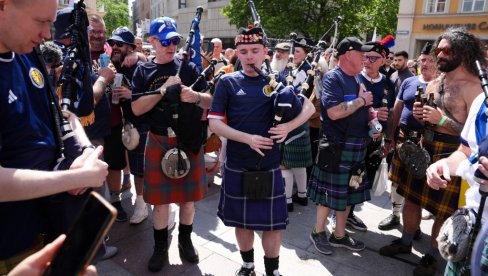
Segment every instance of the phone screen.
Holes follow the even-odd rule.
[[[209,41],[207,49],[207,53],[213,52],[214,50],[214,45],[211,41],[210,43]]]
[[[57,253],[44,275],[77,275],[86,268],[92,260],[100,245],[102,240],[113,223],[117,212],[115,208],[111,205],[96,192],[91,192],[85,203],[79,216],[68,233],[66,239]]]

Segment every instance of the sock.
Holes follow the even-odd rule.
[[[265,256],[264,257],[265,271],[267,276],[269,276],[274,275],[274,271],[277,270],[278,270],[279,264],[279,256],[274,258],[269,258]]]
[[[441,257],[440,258],[440,253],[438,249],[439,248],[431,247],[430,248],[426,254],[428,254],[435,258],[435,260],[439,261]]]
[[[292,170],[287,170],[289,169],[285,170],[282,170],[282,174],[285,184],[285,191],[287,204],[292,202],[293,181],[293,174]]]
[[[123,183],[130,183],[130,174],[124,174],[123,177]]]
[[[335,231],[334,231],[333,235],[336,240],[340,240],[344,238],[344,237],[345,236],[341,237],[336,236]]]
[[[297,185],[297,191],[298,197],[303,198],[307,197],[306,196],[307,190],[307,179],[306,168],[292,168],[292,171],[296,181]]]
[[[400,195],[397,192],[397,187],[393,185],[392,184],[391,190],[391,194],[390,196],[393,206],[392,210],[394,215],[398,217],[400,216],[401,210],[404,202],[404,198]]]
[[[118,192],[110,192],[110,202],[113,203],[117,202],[121,200],[120,197],[120,193]]]
[[[153,232],[155,243],[155,247],[157,247],[161,246],[161,248],[166,249],[168,248],[168,229],[167,227],[159,230],[153,228]]]
[[[254,250],[252,249],[248,251],[240,251],[241,256],[243,261],[243,265],[242,266],[246,268],[253,268],[254,266]]]
[[[179,234],[180,235],[190,235],[192,232],[192,224],[188,225],[182,224],[180,223],[178,228]]]
[[[314,234],[318,234],[322,232],[317,231],[316,227],[314,226],[312,233]]]
[[[402,235],[401,240],[402,244],[406,245],[410,245],[411,244],[413,240],[414,234],[409,234],[405,232],[402,232]]]

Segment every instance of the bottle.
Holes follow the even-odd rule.
[[[422,90],[421,86],[417,86],[417,89],[415,93],[415,102],[422,102],[421,95],[421,90]]]
[[[434,93],[430,93],[428,96],[428,101],[427,99],[426,105],[431,107],[435,108],[438,106],[435,104],[434,97]],[[437,125],[429,122],[426,122],[426,126],[431,128],[435,128],[436,126]]]
[[[421,98],[422,106],[425,104],[426,104],[427,100],[427,95],[424,90],[421,86],[418,86],[419,92]]]
[[[104,53],[102,54],[101,54],[99,58],[99,62],[100,68],[107,67],[110,61],[110,57],[105,53]]]

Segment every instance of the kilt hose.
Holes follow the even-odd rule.
[[[280,146],[281,154],[282,152],[281,160],[281,164],[288,168],[302,168],[311,166],[313,164],[312,159],[312,151],[310,141],[309,127],[307,122],[294,130],[288,134],[288,139],[283,142]]]
[[[447,185],[446,189],[435,190],[430,188],[426,182],[426,177],[419,179],[414,179],[403,163],[399,158],[397,145],[393,158],[391,167],[389,173],[389,177],[392,182],[398,185],[397,192],[407,200],[425,209],[433,214],[437,218],[444,220],[448,218],[454,211],[458,209],[458,203],[461,184],[461,177],[451,177],[451,181]],[[459,147],[459,143],[447,143],[439,141],[427,141],[422,138],[422,144],[429,153],[431,157],[431,162],[433,163],[443,158],[447,157]]]
[[[226,226],[235,227],[251,230],[270,231],[285,229],[289,221],[288,216],[284,184],[280,169],[276,168],[271,170],[273,177],[272,176],[273,185],[271,197],[261,200],[252,200],[243,195],[242,176],[243,171],[239,169],[229,168],[226,163],[223,176],[220,197],[217,214]]]
[[[344,211],[347,206],[361,203],[365,201],[370,200],[370,196],[368,178],[366,172],[362,179],[362,182],[357,189],[349,186],[350,171],[355,168],[360,167],[364,168],[365,164],[366,147],[370,139],[368,138],[360,138],[348,137],[341,154],[341,159],[340,166],[336,172],[326,172],[315,165],[313,167],[307,190],[307,195],[313,202],[338,211]]]
[[[144,173],[144,198],[145,202],[155,205],[160,205],[172,203],[181,203],[201,200],[206,194],[208,189],[206,175],[203,152],[203,147],[197,155],[190,151],[185,151],[190,161],[190,171],[185,177],[178,179],[171,179],[164,174],[161,167],[161,161],[166,151],[177,146],[176,139],[170,139],[165,136],[160,136],[150,132],[147,137],[144,164],[145,164]]]

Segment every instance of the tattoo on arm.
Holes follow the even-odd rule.
[[[456,132],[457,133],[461,133],[462,130],[465,124],[459,123],[455,121],[450,118],[448,118],[445,123],[444,125],[445,127],[450,129]]]
[[[352,109],[357,107],[358,105],[357,101],[355,100],[350,101],[342,102],[341,105],[344,111],[348,111]]]

